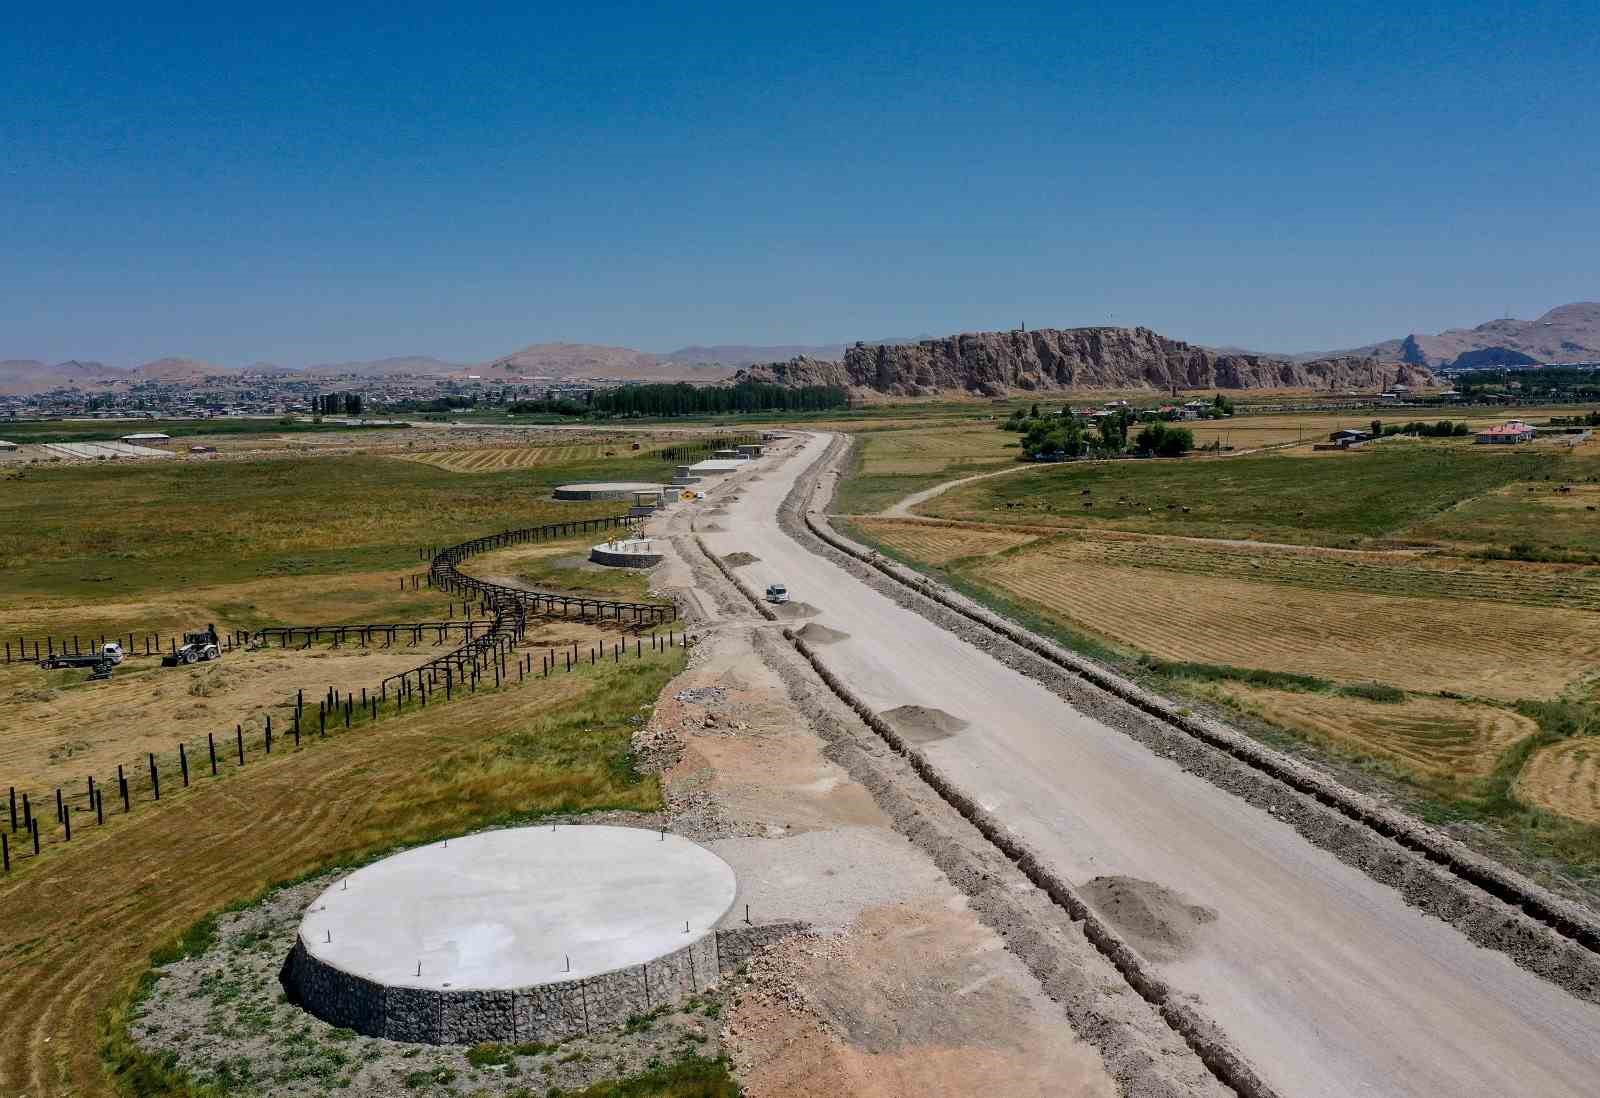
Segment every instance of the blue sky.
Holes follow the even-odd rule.
[[[151,1],[142,4],[8,5],[0,13],[0,357],[93,358],[127,365],[165,354],[292,365],[413,352],[471,361],[557,338],[665,350],[690,342],[816,342],[1029,325],[1144,324],[1182,339],[1284,350],[1337,347],[1600,297],[1600,114],[1592,100],[1600,5],[1564,3],[1133,3],[1122,5],[717,4],[278,4],[235,10]]]

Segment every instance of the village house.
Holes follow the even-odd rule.
[[[1536,436],[1535,428],[1519,420],[1514,420],[1495,425],[1477,433],[1475,439],[1477,444],[1514,444],[1532,441]]]

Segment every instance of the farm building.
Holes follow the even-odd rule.
[[[18,444],[10,441],[0,440],[0,452],[12,452],[18,450]]]
[[[164,433],[154,432],[128,434],[121,437],[121,441],[134,444],[170,441],[170,436]]]
[[[1532,441],[1536,435],[1536,429],[1521,421],[1514,420],[1493,426],[1477,433],[1475,441],[1480,444],[1514,444]]]

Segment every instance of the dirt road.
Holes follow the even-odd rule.
[[[906,732],[941,772],[1009,825],[1120,928],[1161,974],[1223,1028],[1271,1085],[1285,1095],[1590,1095],[1600,1074],[1600,1008],[1579,1001],[1405,904],[1399,895],[1302,839],[1292,828],[1068,706],[1045,688],[893,601],[780,531],[776,510],[797,477],[826,447],[819,435],[745,485],[703,539],[718,555],[745,551],[760,558],[740,571],[752,588],[783,581],[816,623],[847,635],[819,649],[823,664],[881,713],[900,709]]]

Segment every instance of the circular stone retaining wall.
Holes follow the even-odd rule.
[[[654,539],[624,539],[613,543],[600,543],[591,548],[590,561],[609,566],[639,568],[653,567],[664,559],[663,552],[657,547]]]
[[[655,483],[631,482],[592,482],[561,485],[554,489],[555,500],[582,501],[630,499],[639,493],[660,493],[663,487]]]
[[[629,1017],[693,995],[738,967],[759,946],[796,928],[791,924],[713,930],[732,904],[736,886],[732,870],[712,853],[680,837],[632,828],[578,826],[491,831],[402,853],[357,871],[322,893],[309,907],[281,977],[292,999],[325,1021],[371,1036],[434,1043],[551,1041],[620,1024]]]

